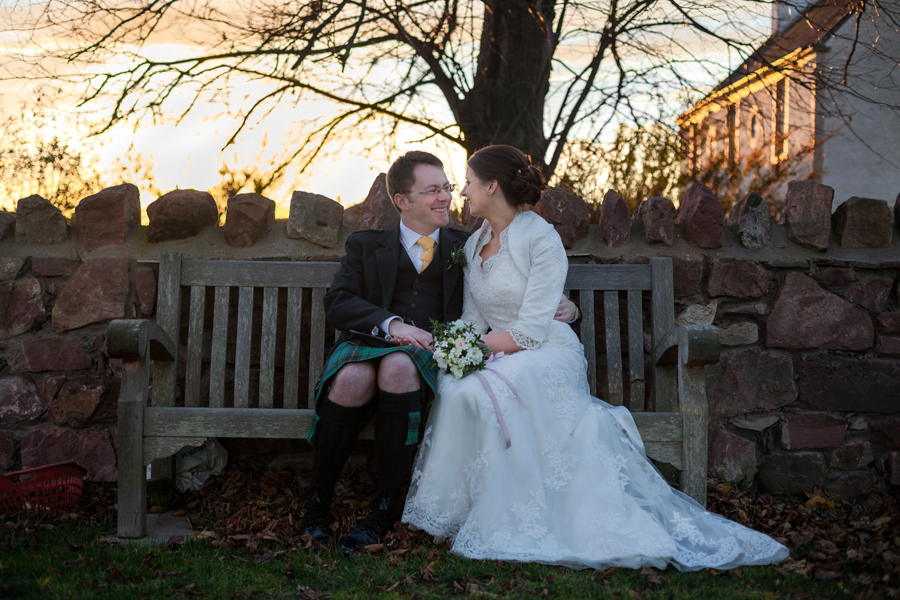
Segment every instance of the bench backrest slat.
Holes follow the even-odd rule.
[[[227,346],[228,315],[230,295],[230,287],[217,286],[215,290],[211,360],[210,369],[210,393],[209,406],[215,408],[224,408],[225,375]]]
[[[652,284],[651,313],[652,341],[655,348],[663,336],[674,327],[674,304],[673,273],[671,259],[651,258]],[[676,366],[659,367],[654,365],[654,380],[653,384],[654,410],[658,412],[673,412],[677,410]]]
[[[630,411],[635,412],[640,412],[644,410],[645,399],[643,329],[642,306],[642,292],[638,290],[627,290],[629,362],[630,390]]]
[[[579,305],[582,316],[582,321],[580,327],[582,344],[584,348],[585,358],[587,362],[587,376],[591,394],[596,397],[597,393],[596,352],[594,297],[594,290],[580,290],[579,295]]]
[[[158,283],[157,316],[157,323],[178,347],[180,330],[179,325],[181,306],[181,291],[180,286],[182,262],[181,254],[166,254],[161,257],[160,268],[160,275]],[[175,395],[177,380],[177,360],[170,363],[161,363],[154,368],[153,383],[152,404],[157,407],[174,406]]]
[[[278,287],[265,287],[263,295],[263,305],[260,353],[259,400],[259,408],[272,408],[274,388],[276,339],[277,335],[277,313]]]
[[[202,370],[202,355],[203,333],[206,293],[206,286],[191,286],[190,292],[189,331],[188,335],[185,392],[185,407],[200,407],[200,381]]]
[[[252,333],[252,316],[254,293],[254,287],[239,287],[239,306],[236,330],[234,390],[234,408],[247,408],[249,404],[249,386]]]
[[[198,407],[204,404],[201,386],[205,366],[203,356],[209,356],[209,407],[226,408],[226,383],[230,383],[229,347],[234,349],[234,399],[228,406],[273,408],[281,391],[283,409],[313,408],[315,386],[322,369],[326,347],[331,345],[331,335],[327,341],[323,297],[339,266],[335,263],[309,263],[250,261],[182,260],[179,255],[162,255],[160,269],[158,322],[177,341],[179,330],[181,294],[175,291],[182,287],[190,288],[187,334],[187,358],[184,395],[185,407]],[[588,367],[587,374],[591,393],[614,405],[626,405],[637,413],[645,408],[644,291],[650,292],[650,327],[654,344],[674,325],[674,301],[671,258],[653,258],[649,264],[602,266],[602,277],[597,276],[598,265],[570,265],[565,289],[578,292],[578,302],[583,315],[580,330]],[[676,373],[672,367],[654,367],[654,410],[661,412],[677,411]],[[168,374],[162,364],[154,376],[155,406],[174,406],[175,366]],[[602,292],[606,348],[596,348],[595,292]],[[606,389],[597,390],[598,350],[606,354]],[[627,298],[627,347],[622,338],[626,320],[620,321],[620,295],[624,291]],[[236,328],[229,332],[230,315],[237,309]],[[258,399],[251,394],[258,376]],[[211,324],[207,315],[207,304],[212,304]],[[625,398],[626,376],[630,395]],[[623,370],[626,353],[629,367]],[[237,307],[229,306],[235,296]],[[282,354],[285,369],[280,370]],[[258,354],[258,373],[254,362]],[[171,393],[163,391],[172,384]]]
[[[623,402],[623,391],[621,345],[619,321],[619,304],[617,291],[604,291],[604,300],[605,330],[607,363],[607,394],[606,401],[615,406],[621,406]]]
[[[297,269],[297,262],[257,261],[185,260],[181,277],[181,285],[190,286],[197,285],[239,287],[297,287],[304,288],[317,287],[328,288],[339,267],[339,263],[303,263],[303,269]]]
[[[301,360],[301,327],[302,305],[302,288],[288,288],[286,311],[285,359],[283,408],[297,409],[298,405],[299,383],[299,371]]]
[[[566,285],[566,289],[605,291],[636,290],[652,290],[651,272],[647,265],[605,265],[603,277],[596,277],[596,265],[569,265]]]
[[[308,393],[308,408],[314,408],[315,390],[318,377],[323,368],[325,335],[324,295],[328,287],[316,287],[311,290],[310,351]]]

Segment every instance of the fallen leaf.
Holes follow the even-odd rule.
[[[806,508],[814,509],[822,506],[826,506],[829,508],[835,508],[835,503],[831,500],[821,496],[814,496],[808,500],[805,504]]]
[[[651,567],[645,566],[641,568],[641,576],[649,583],[656,586],[661,585],[664,581],[664,579],[657,570]]]

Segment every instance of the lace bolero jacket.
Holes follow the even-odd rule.
[[[520,212],[500,235],[500,250],[482,265],[479,253],[490,238],[490,224],[485,220],[480,230],[470,237],[465,248],[467,261],[462,320],[473,323],[482,335],[489,329],[497,331],[509,331],[516,343],[524,349],[538,349],[547,338],[566,280],[568,261],[560,237],[552,226],[532,211]]]

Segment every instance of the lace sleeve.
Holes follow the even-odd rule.
[[[528,248],[530,267],[526,289],[516,322],[510,327],[509,331],[517,345],[524,349],[536,349],[540,347],[548,332],[564,288],[568,264],[565,251],[559,236],[552,227],[542,227],[534,233]]]
[[[463,296],[463,311],[460,320],[474,325],[477,332],[482,336],[486,333],[488,328],[486,320],[478,308],[471,291],[472,287],[468,279],[469,267],[467,267],[465,273]]]

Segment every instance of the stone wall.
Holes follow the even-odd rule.
[[[677,315],[679,323],[715,324],[724,348],[719,364],[706,368],[710,407],[710,477],[719,480],[756,482],[765,489],[798,493],[820,484],[835,498],[852,498],[879,485],[900,485],[900,237],[900,202],[892,213],[886,202],[852,197],[833,214],[831,189],[807,180],[790,183],[783,224],[770,223],[765,199],[750,194],[726,218],[714,193],[698,183],[687,188],[678,211],[667,198],[649,198],[630,216],[622,198],[610,191],[603,202],[600,225],[590,225],[583,201],[555,188],[534,209],[557,227],[573,262],[641,263],[656,255],[673,258]],[[149,227],[138,226],[135,188],[126,184],[82,200],[70,225],[41,197],[22,199],[15,215],[0,212],[0,469],[7,471],[75,457],[88,469],[88,480],[115,481],[115,414],[121,366],[105,357],[105,330],[110,318],[155,316],[156,261],[161,252],[181,252],[188,257],[257,260],[336,260],[351,230],[392,226],[399,217],[388,201],[381,175],[363,204],[345,211],[326,197],[295,192],[288,221],[273,221],[274,202],[251,193],[231,199],[223,226],[217,225],[207,193],[188,190],[171,191],[148,208]],[[604,333],[597,331],[598,371],[605,374]],[[460,228],[474,229],[479,219],[465,216]],[[652,407],[652,390],[648,384],[645,406]],[[601,374],[598,389],[602,398],[607,383]],[[603,323],[602,302],[598,302],[597,323]]]

